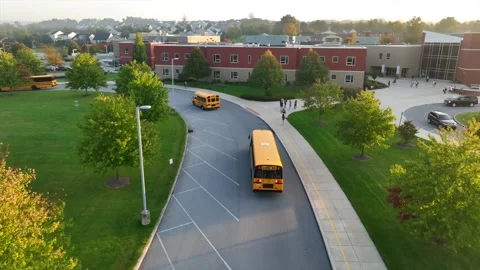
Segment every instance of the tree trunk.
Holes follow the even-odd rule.
[[[364,154],[364,147],[361,147],[361,155],[363,158]]]
[[[119,169],[117,166],[116,171],[116,178],[118,182],[119,180]]]
[[[13,96],[13,87],[10,87],[10,95]]]
[[[89,95],[88,94],[88,89],[85,89],[85,96]]]

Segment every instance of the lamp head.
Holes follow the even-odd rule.
[[[151,105],[142,105],[144,106],[139,106],[139,109],[142,110],[147,110],[151,109]]]

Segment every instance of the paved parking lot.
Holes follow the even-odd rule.
[[[191,105],[191,92],[176,90],[171,99],[172,106],[181,113],[194,130],[188,137],[188,149],[174,193],[153,241],[141,267],[143,269],[283,269],[331,269],[322,237],[303,187],[297,174],[283,147],[279,144],[282,159],[284,163],[285,189],[284,193],[254,193],[251,188],[249,165],[248,135],[253,128],[268,128],[264,122],[235,104],[223,102],[221,110],[203,111]]]

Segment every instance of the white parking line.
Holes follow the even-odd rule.
[[[186,171],[182,169],[185,173],[188,176],[195,182],[199,185],[201,189],[202,189],[212,198],[223,208],[234,218],[238,221],[240,220],[225,206],[219,201],[207,190],[192,176]]]
[[[219,125],[223,126],[228,127],[229,125],[221,123],[216,122],[211,120],[201,118],[195,117],[197,119],[195,119],[191,122],[196,121],[203,121],[208,122]]]
[[[202,188],[200,187],[196,187],[194,188],[193,188],[186,190],[174,193],[176,194],[174,195],[176,195],[192,191],[198,189]]]
[[[202,140],[199,139],[194,136],[195,135],[190,135],[190,137],[195,139],[199,141],[204,143],[206,145],[222,154],[236,161],[238,160],[234,157],[224,152],[213,146],[212,145],[202,141]]]
[[[206,132],[211,134],[222,138],[233,142],[234,140],[230,138],[223,135],[219,134],[215,132],[210,131],[205,129],[204,129],[199,132]]]
[[[197,166],[204,164],[206,163],[202,162],[197,164],[196,164],[185,167],[183,168],[185,169]]]
[[[206,144],[203,144],[201,145],[190,147],[190,149],[198,148],[199,147],[206,146]]]
[[[192,224],[192,222],[189,222],[182,224],[171,228],[160,231],[159,233],[163,233],[169,231],[185,226],[190,225],[188,224]]]
[[[229,180],[234,183],[238,186],[240,186],[239,183],[234,180],[220,171],[209,163],[194,153],[188,149],[186,150],[204,162],[213,169],[215,170],[224,176]]]
[[[158,241],[159,239],[160,245],[161,243],[162,248],[164,251],[169,262],[172,269],[175,270],[175,267],[174,267],[172,262],[170,258],[162,241],[158,233],[156,234]]]
[[[177,202],[182,209],[188,217],[199,231],[215,252],[219,257],[228,269],[231,270],[231,268],[211,242],[197,224],[192,218],[180,202],[176,197],[177,196],[173,195],[172,196]],[[173,265],[172,266],[173,268]]]

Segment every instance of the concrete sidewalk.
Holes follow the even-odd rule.
[[[211,91],[220,95],[222,99],[238,104],[265,121],[276,134],[284,146],[292,161],[301,179],[313,209],[322,234],[333,269],[346,269],[351,270],[362,269],[366,270],[387,269],[366,230],[346,196],[328,169],[315,151],[297,130],[286,121],[282,124],[279,102],[261,102],[249,101],[223,93]],[[189,87],[185,89],[176,85],[176,89],[195,91],[199,89]],[[296,112],[304,106],[300,100]],[[294,110],[287,108],[287,115]]]

